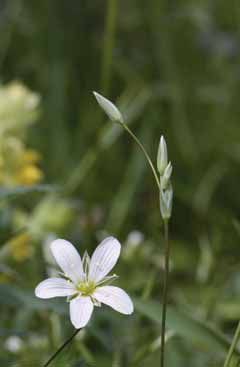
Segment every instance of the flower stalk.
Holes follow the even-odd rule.
[[[172,212],[173,190],[171,182],[172,166],[171,162],[168,162],[168,154],[166,141],[163,136],[161,136],[157,155],[157,171],[152,162],[152,161],[141,142],[139,140],[129,127],[125,124],[123,116],[116,106],[110,101],[96,92],[93,92],[98,103],[112,121],[120,124],[125,129],[142,151],[150,167],[159,190],[160,208],[160,213],[164,223],[165,252],[164,261],[164,274],[163,297],[162,325],[161,332],[161,350],[160,363],[161,367],[164,367],[165,338],[166,328],[167,301],[168,291],[169,267],[170,250],[169,239],[169,220],[171,217]]]
[[[167,218],[164,222],[164,229],[165,249],[164,270],[164,278],[163,299],[162,319],[161,340],[161,367],[165,366],[164,365],[165,351],[165,342],[166,324],[166,320],[168,291],[169,265],[170,252],[169,231],[169,227],[168,220]]]
[[[230,363],[236,347],[239,339],[240,337],[240,321],[239,321],[234,337],[229,350],[226,358],[224,363],[224,367],[230,367]]]
[[[150,167],[157,185],[159,190],[160,188],[160,181],[158,177],[158,175],[154,166],[147,152],[142,144],[137,137],[127,125],[124,121],[124,118],[122,114],[116,106],[109,100],[98,93],[97,92],[93,92],[94,95],[99,105],[107,115],[110,119],[112,121],[121,125],[127,132],[139,147],[142,151]]]
[[[159,190],[160,190],[160,182],[157,173],[151,160],[147,152],[142,144],[136,136],[128,126],[123,122],[122,125],[123,127],[134,140],[140,148],[142,151],[152,171],[155,180]]]
[[[82,329],[76,329],[72,335],[60,346],[57,350],[48,360],[44,365],[43,367],[46,367],[50,365],[50,364],[61,352],[74,338],[79,332]]]
[[[172,167],[171,162],[168,162],[168,158],[167,145],[165,140],[163,136],[161,136],[159,146],[157,157],[157,166],[160,177],[160,211],[164,224],[165,253],[164,260],[164,273],[163,296],[162,325],[161,332],[161,342],[160,365],[162,367],[164,367],[165,359],[165,345],[166,323],[168,296],[169,270],[170,247],[169,238],[169,221],[171,217],[172,212],[173,190],[171,182]]]

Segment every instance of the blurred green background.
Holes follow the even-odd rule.
[[[44,301],[34,298],[34,287],[51,272],[51,261],[47,249],[52,238],[61,237],[71,240],[82,254],[86,248],[90,253],[102,238],[109,234],[116,236],[123,245],[122,255],[116,270],[120,277],[116,284],[123,287],[134,297],[136,312],[129,318],[119,315],[105,307],[95,313],[89,325],[52,366],[151,367],[159,366],[159,345],[162,291],[164,242],[159,210],[158,193],[154,180],[141,152],[121,127],[108,121],[92,95],[93,89],[115,102],[123,113],[129,125],[142,142],[155,163],[160,135],[164,134],[168,144],[169,157],[173,165],[174,207],[170,228],[172,250],[168,321],[168,335],[166,365],[170,367],[220,367],[240,315],[239,237],[240,233],[239,211],[240,137],[239,113],[240,71],[240,8],[237,1],[210,0],[196,1],[135,0],[129,1],[108,0],[104,1],[31,0],[2,0],[0,4],[0,74],[2,85],[0,91],[0,275],[0,361],[2,365],[39,366],[73,332],[63,299]]]

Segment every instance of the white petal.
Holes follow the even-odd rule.
[[[94,298],[98,301],[107,305],[111,307],[115,310],[123,314],[129,314],[133,313],[134,307],[132,302],[130,298],[127,293],[120,288],[113,286],[104,286],[96,289],[93,295]]]
[[[67,277],[68,277],[75,283],[76,283],[84,279],[84,275],[83,270],[81,258],[79,254],[73,245],[69,242],[65,240],[61,239],[56,239],[58,240],[53,241],[51,245],[51,249],[56,261],[63,271]]]
[[[121,123],[123,123],[123,119],[122,115],[116,106],[109,100],[98,93],[97,92],[93,92],[94,95],[97,101],[100,106],[105,112],[112,121],[117,121]]]
[[[111,270],[115,265],[117,261],[120,254],[121,246],[118,240],[113,237],[108,237],[98,245],[93,254],[91,258],[88,277],[91,281],[97,282],[104,278]]]
[[[73,325],[77,329],[85,327],[89,320],[90,320],[93,310],[94,307],[90,297],[83,297],[79,296],[71,301],[70,304],[70,318]]]
[[[35,295],[40,298],[46,299],[49,298],[58,297],[69,296],[75,293],[76,292],[74,287],[73,284],[64,279],[58,278],[50,278],[41,282],[35,289]]]

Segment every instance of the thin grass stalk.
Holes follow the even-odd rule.
[[[131,130],[125,123],[121,123],[121,124],[128,133],[134,140],[140,148],[142,151],[151,169],[158,187],[159,190],[160,188],[160,182],[157,173],[151,160],[147,152],[142,144],[136,136]]]
[[[240,321],[239,321],[234,337],[229,350],[225,361],[224,363],[224,367],[230,367],[231,360],[237,345],[238,341],[240,337]]]
[[[160,363],[160,367],[164,367],[165,355],[165,341],[166,325],[167,305],[168,292],[169,268],[170,247],[169,236],[169,227],[168,220],[164,220],[164,229],[165,249],[164,278],[163,299],[162,319],[161,340],[161,346]]]
[[[43,366],[44,367],[46,367],[50,365],[50,364],[61,352],[74,338],[79,332],[82,329],[76,329],[72,335],[68,338],[48,360]]]
[[[104,36],[104,43],[102,59],[102,64],[101,85],[103,93],[107,95],[109,91],[111,78],[111,73],[112,59],[114,46],[116,27],[116,21],[118,0],[108,0],[106,16]]]

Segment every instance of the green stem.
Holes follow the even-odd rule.
[[[169,260],[170,250],[169,235],[168,220],[164,220],[164,227],[165,247],[165,254],[164,275],[164,279],[163,300],[162,319],[161,340],[161,357],[160,355],[161,360],[160,367],[164,367],[165,344],[165,336],[166,322],[167,304],[168,288],[169,268]]]
[[[136,136],[131,130],[125,123],[121,123],[121,124],[124,128],[130,135],[134,140],[140,148],[144,154],[151,169],[158,187],[160,190],[160,182],[157,173],[151,160],[149,156],[141,142],[140,142]]]
[[[230,362],[234,352],[237,345],[237,343],[240,337],[240,321],[239,321],[234,337],[229,350],[224,364],[224,367],[228,367],[230,366]]]
[[[50,365],[50,364],[58,355],[72,340],[78,333],[81,329],[76,329],[72,335],[72,336],[67,339],[58,349],[50,358],[44,365],[43,367],[46,367]]]
[[[6,28],[2,33],[1,41],[0,56],[0,69],[1,69],[4,63],[9,48],[11,44],[12,36],[13,32],[18,20],[19,17],[20,19],[21,12],[23,5],[21,0],[17,0],[19,1],[10,2],[6,2],[6,18],[8,19],[7,23]]]

